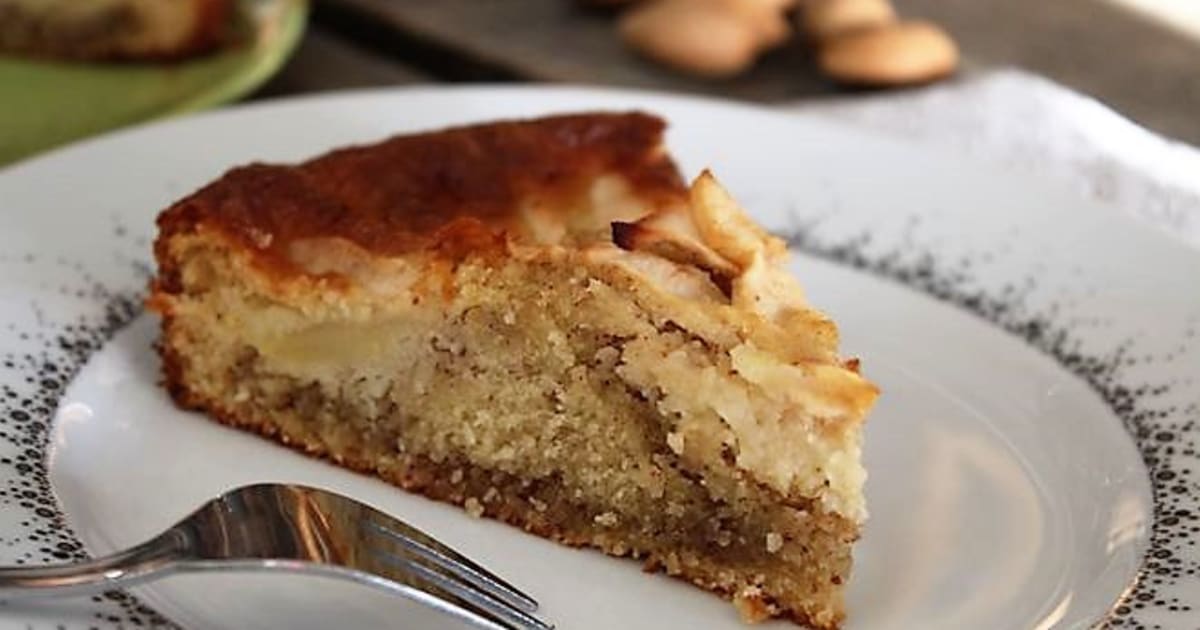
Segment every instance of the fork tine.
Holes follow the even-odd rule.
[[[402,551],[395,553],[382,549],[375,549],[377,557],[389,564],[394,565],[406,574],[400,577],[402,581],[424,582],[423,589],[468,612],[507,630],[554,630],[554,626],[533,616],[527,612],[494,597],[486,591],[478,590],[473,583],[462,580],[452,573],[440,571],[445,567],[439,564],[432,564],[424,557]]]
[[[522,611],[531,613],[537,610],[538,604],[535,600],[504,580],[464,556],[413,527],[384,514],[377,512],[366,520],[371,528],[395,541],[409,551],[434,563],[475,587],[504,602]]]

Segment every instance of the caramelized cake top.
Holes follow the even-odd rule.
[[[160,244],[176,234],[208,229],[257,254],[260,262],[289,262],[291,243],[308,238],[342,238],[377,256],[399,256],[417,251],[437,251],[451,255],[474,251],[498,239],[532,242],[563,242],[572,223],[587,217],[598,193],[594,185],[603,179],[642,202],[627,218],[634,219],[655,209],[686,200],[687,190],[675,166],[662,147],[663,120],[643,113],[591,113],[482,124],[394,137],[377,144],[341,149],[297,165],[254,164],[237,168],[169,208],[159,217]]]
[[[493,261],[569,270],[570,281],[538,290],[559,291],[567,304],[606,295],[607,312],[639,311],[651,320],[686,331],[700,352],[720,352],[723,374],[763,394],[764,409],[747,408],[748,396],[696,385],[694,366],[654,353],[623,363],[629,377],[648,384],[677,373],[679,380],[659,383],[663,404],[725,409],[734,419],[693,433],[692,444],[718,444],[731,431],[741,447],[737,465],[755,480],[799,501],[818,499],[857,522],[865,515],[857,431],[878,390],[857,373],[857,362],[839,358],[836,325],[807,304],[800,286],[787,268],[787,246],[757,225],[707,171],[686,187],[662,145],[664,122],[647,114],[590,114],[479,125],[393,138],[379,144],[340,150],[295,166],[254,165],[236,169],[162,213],[155,250],[160,269],[148,304],[169,319],[191,311],[211,293],[218,299],[245,295],[264,311],[239,320],[255,324],[237,332],[266,354],[284,348],[337,348],[321,358],[335,366],[360,364],[358,349],[375,347],[380,330],[417,312],[438,313],[489,288]],[[704,461],[724,461],[718,452]],[[636,365],[652,367],[635,375]]]
[[[165,210],[159,217],[155,253],[159,268],[150,303],[166,305],[166,296],[183,292],[189,248],[220,247],[242,264],[248,262],[265,290],[296,297],[318,291],[359,290],[357,296],[385,306],[415,290],[422,299],[454,296],[453,270],[463,259],[502,260],[517,257],[579,253],[569,264],[586,266],[593,272],[617,267],[657,291],[681,300],[677,308],[728,307],[722,317],[740,320],[739,328],[778,338],[768,344],[790,357],[836,362],[837,332],[832,322],[808,306],[800,286],[786,269],[787,246],[754,223],[708,171],[686,186],[663,145],[664,120],[643,112],[574,114],[472,125],[395,137],[376,144],[341,149],[296,165],[255,164],[237,168]],[[202,265],[191,270],[200,277],[208,273]]]

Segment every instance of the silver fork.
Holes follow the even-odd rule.
[[[0,600],[37,596],[87,594],[127,587],[175,574],[205,571],[261,570],[311,573],[345,579],[417,600],[475,624],[506,630],[550,630],[553,626],[533,616],[538,604],[529,596],[472,561],[406,523],[349,498],[326,491],[297,485],[261,484],[234,489],[209,502],[166,531],[135,547],[98,559],[68,565],[0,568]]]

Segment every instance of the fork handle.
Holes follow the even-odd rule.
[[[182,557],[183,542],[174,531],[169,532],[134,547],[103,557],[78,563],[31,567],[0,567],[0,600],[34,597],[88,595],[129,586],[155,578],[174,567]]]

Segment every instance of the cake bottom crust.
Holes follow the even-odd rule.
[[[638,549],[630,546],[620,528],[597,528],[591,519],[580,517],[588,513],[566,499],[543,479],[522,479],[508,473],[487,469],[462,461],[434,461],[428,457],[409,454],[381,461],[354,452],[368,450],[347,447],[336,451],[318,435],[293,434],[275,423],[242,411],[234,411],[190,391],[182,382],[179,356],[169,349],[159,348],[164,360],[165,385],[178,406],[204,412],[220,423],[266,437],[288,447],[360,473],[372,475],[405,490],[464,508],[471,516],[492,518],[570,547],[591,547],[613,556],[640,559],[646,572],[661,572],[731,600],[744,620],[751,623],[779,617],[816,630],[834,630],[844,621],[841,611],[820,610],[814,615],[782,601],[769,586],[759,587],[749,571],[733,571],[714,563],[683,561],[668,550]],[[858,537],[856,526],[830,515],[820,528],[838,539],[850,541]],[[698,539],[694,547],[701,550],[710,543]]]

